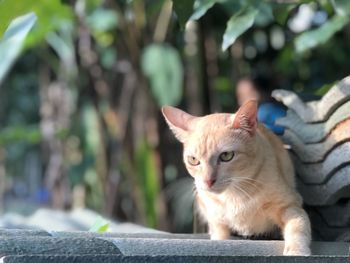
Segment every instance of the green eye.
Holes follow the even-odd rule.
[[[219,157],[219,160],[223,162],[227,162],[231,160],[234,156],[234,152],[232,151],[228,152],[222,152]]]
[[[199,160],[196,158],[192,156],[188,156],[187,159],[188,163],[191,165],[195,166],[200,164]]]

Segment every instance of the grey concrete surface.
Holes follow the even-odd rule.
[[[27,230],[11,230],[1,229],[0,234],[0,263],[45,262],[73,262],[77,263],[84,262],[170,262],[269,262],[330,262],[334,263],[341,262],[350,262],[349,249],[350,243],[340,242],[312,242],[313,257],[282,257],[284,241],[265,241],[235,239],[223,241],[215,241],[209,240],[207,235],[158,233],[93,233],[81,231],[77,232],[51,232]]]
[[[54,237],[82,237],[80,238],[89,237],[114,238],[132,238],[147,239],[151,238],[156,239],[209,239],[209,234],[175,234],[163,232],[156,233],[150,232],[139,233],[135,232],[130,233],[120,232],[114,232],[96,233],[84,231],[48,231]],[[239,239],[234,237],[233,237],[233,239]]]
[[[282,255],[284,245],[284,241],[270,241],[236,240],[215,241],[213,240],[187,239],[183,240],[177,239],[146,239],[123,238],[112,239],[123,255],[190,255],[201,256],[205,255],[210,256],[278,256]],[[350,243],[340,242],[312,242],[312,254],[314,255],[349,256]]]
[[[65,255],[69,254],[73,255],[86,254],[95,254],[99,255],[104,254],[120,254],[119,249],[110,241],[98,238],[59,238],[36,236],[38,237],[30,236],[18,236],[14,237],[0,238],[0,255],[37,255],[45,254],[54,255]]]
[[[273,256],[275,257],[263,256],[258,257],[250,256],[238,256],[234,257],[228,256],[218,256],[214,257],[204,256],[147,256],[126,256],[104,255],[67,255],[64,256],[60,255],[38,255],[30,256],[24,255],[26,256],[7,256],[0,259],[0,262],[9,263],[45,263],[49,262],[54,263],[64,263],[68,262],[81,263],[117,263],[121,262],[126,263],[156,263],[160,262],[165,263],[175,263],[179,262],[184,263],[245,263],[312,263],[344,263],[349,262],[349,258],[340,256],[328,257],[317,256],[307,257],[289,257]]]

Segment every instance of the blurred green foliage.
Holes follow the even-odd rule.
[[[296,38],[295,43],[297,52],[303,52],[315,47],[328,41],[335,33],[343,28],[348,23],[350,18],[346,15],[340,15],[332,18],[326,23],[320,27],[300,35]]]
[[[71,9],[66,5],[62,4],[63,3],[59,0],[23,1],[3,0],[0,3],[0,37],[4,32],[6,27],[9,25],[10,21],[19,16],[21,16],[31,12],[35,13],[38,19],[37,23],[34,29],[28,37],[26,41],[28,46],[33,46],[40,43],[45,37],[47,33],[56,29],[61,26],[61,24],[64,20],[68,20],[73,19],[73,13]]]
[[[19,54],[21,50],[24,41],[30,30],[33,26],[36,20],[36,16],[33,12],[24,16],[14,19],[4,33],[0,43],[0,56],[2,59],[0,66],[0,86],[6,74],[9,70],[12,65]]]
[[[152,44],[144,49],[141,60],[142,69],[145,75],[149,78],[151,90],[159,105],[159,106],[166,105],[178,105],[182,97],[183,70],[180,56],[177,50],[170,46],[156,44]]]

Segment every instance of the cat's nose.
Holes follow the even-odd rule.
[[[207,179],[209,180],[205,180],[205,184],[209,187],[207,188],[210,188],[215,184],[216,180],[217,179]]]

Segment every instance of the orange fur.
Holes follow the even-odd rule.
[[[229,238],[232,231],[244,236],[265,234],[271,231],[277,226],[283,234],[285,241],[284,255],[310,255],[309,247],[311,236],[309,219],[302,207],[302,199],[295,189],[294,170],[288,154],[277,136],[256,122],[256,101],[247,101],[236,114],[221,113],[208,115],[203,117],[195,117],[175,108],[169,107],[163,107],[163,113],[170,127],[176,136],[184,145],[184,160],[187,170],[194,179],[197,192],[198,207],[201,217],[208,223],[211,239],[221,240]],[[220,153],[234,151],[234,157],[229,161],[219,161]],[[188,156],[194,157],[199,161],[198,165],[191,165],[188,160]],[[207,184],[210,180],[214,184]]]

